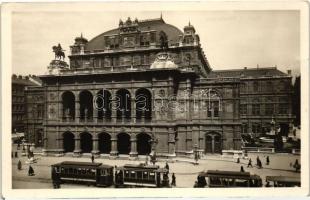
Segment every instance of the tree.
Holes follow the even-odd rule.
[[[295,117],[294,124],[295,126],[299,126],[300,124],[300,92],[301,88],[300,87],[300,75],[296,77],[295,82],[293,86],[292,104],[292,112]]]

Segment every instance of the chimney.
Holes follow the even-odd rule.
[[[291,70],[287,70],[287,74],[290,75],[291,75]]]

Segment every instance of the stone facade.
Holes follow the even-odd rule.
[[[36,147],[42,147],[43,145],[43,128],[44,104],[44,96],[43,87],[41,86],[32,86],[26,88],[25,91],[26,115],[25,126],[26,138],[28,142],[34,143]]]
[[[183,32],[171,25],[165,23],[162,18],[158,19],[141,21],[128,19],[124,22],[120,20],[118,28],[106,32],[89,41],[82,36],[76,38],[74,43],[71,47],[70,68],[62,68],[55,73],[51,72],[47,75],[42,75],[45,112],[43,125],[44,129],[44,153],[49,154],[71,154],[75,156],[86,154],[117,156],[121,154],[125,154],[131,157],[148,154],[153,150],[160,156],[191,155],[196,146],[201,153],[220,153],[224,149],[241,149],[241,125],[243,119],[239,113],[242,78],[238,77],[215,77],[209,76],[213,73],[199,42],[199,37],[195,32],[195,28],[190,24],[184,27]]]

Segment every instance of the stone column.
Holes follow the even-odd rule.
[[[94,105],[93,107],[93,120],[96,124],[98,121],[98,110]]]
[[[91,153],[95,155],[93,156],[97,156],[95,157],[99,156],[100,151],[99,153],[98,139],[99,140],[97,135],[96,135],[92,138],[93,144],[93,149]]]
[[[79,93],[75,94],[75,117],[76,123],[79,123],[80,121],[80,106],[79,95],[78,94]]]
[[[78,157],[79,156],[81,155],[80,138],[80,137],[81,136],[77,135],[75,137],[75,143],[74,156]]]
[[[138,155],[137,149],[137,145],[136,143],[137,141],[136,136],[137,135],[133,134],[131,136],[130,142],[131,140],[131,152],[129,154],[131,158],[136,158]]]
[[[117,100],[116,96],[116,92],[117,91],[113,90],[112,89],[111,94],[112,99],[111,102],[112,107],[111,110],[112,108],[111,113],[111,119],[113,123],[115,123],[117,118],[117,104],[116,100]]]
[[[117,145],[117,138],[115,134],[112,134],[111,141],[111,149],[110,156],[112,157],[116,157],[118,156]]]
[[[168,135],[168,149],[169,155],[170,157],[174,157],[176,156],[175,151],[175,134],[173,129],[171,128],[169,128]]]
[[[131,121],[132,123],[136,123],[136,106],[135,97],[132,96],[131,101]]]
[[[63,105],[61,100],[58,101],[59,109],[59,119],[58,117],[59,121],[63,121],[63,114],[64,116],[63,109]]]

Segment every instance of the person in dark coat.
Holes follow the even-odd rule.
[[[252,165],[252,161],[250,157],[247,167],[251,167],[249,166],[254,167]]]
[[[240,172],[245,172],[243,166],[240,167]]]
[[[94,163],[94,155],[92,155],[91,158],[92,163]]]
[[[34,171],[31,165],[29,165],[28,174],[28,176],[34,176]]]
[[[269,165],[270,161],[269,156],[267,156],[266,159],[266,165]]]
[[[169,166],[167,162],[166,163],[165,167],[168,171],[169,174]]]
[[[15,158],[18,158],[18,152],[15,152]]]
[[[293,167],[295,168],[295,172],[298,172],[299,168],[300,170],[300,165],[298,161],[298,159],[296,159],[294,164]]]
[[[20,159],[18,162],[17,168],[18,166],[18,170],[21,170],[22,169],[22,165]]]
[[[239,163],[240,163],[240,158],[238,157],[236,162]]]
[[[176,178],[174,172],[172,175],[172,179],[171,186],[176,186]]]

